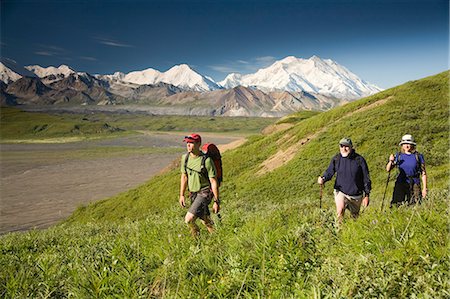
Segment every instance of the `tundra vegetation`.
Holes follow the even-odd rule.
[[[48,297],[105,298],[346,298],[448,298],[450,293],[448,237],[449,127],[449,73],[444,73],[405,84],[326,112],[292,121],[294,125],[267,135],[252,135],[244,145],[223,154],[224,182],[221,188],[222,206],[222,221],[216,219],[217,230],[211,236],[203,229],[199,240],[192,239],[183,221],[184,210],[178,205],[179,167],[154,178],[137,188],[108,199],[79,208],[66,222],[46,230],[7,234],[0,238],[0,295],[6,298]],[[332,184],[326,184],[321,210],[319,206],[319,188],[316,181],[336,152],[338,140],[344,136],[352,137],[357,151],[367,159],[373,184],[370,205],[357,220],[349,219],[348,214],[342,228],[336,229]],[[429,195],[421,206],[386,209],[393,186],[392,180],[388,187],[384,211],[380,211],[387,175],[385,167],[389,154],[398,150],[399,139],[406,133],[413,134],[427,162]],[[260,172],[264,161],[296,144],[297,150],[293,157],[282,161],[270,171]]]
[[[259,132],[267,125],[274,123],[277,119],[252,117],[236,117],[232,118],[226,117],[186,116],[164,116],[128,113],[124,114],[104,113],[83,114],[60,112],[46,113],[22,111],[16,108],[2,107],[0,111],[0,142],[58,142],[76,141],[89,139],[110,138],[133,134],[144,131],[157,132],[189,132],[193,131],[204,132],[219,132],[223,134],[254,134]]]

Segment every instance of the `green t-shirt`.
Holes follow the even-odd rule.
[[[190,156],[188,160],[187,169],[185,167],[185,158],[187,154],[183,154],[181,160],[181,173],[187,173],[188,179],[188,187],[189,191],[193,192],[197,192],[201,189],[209,186],[209,179],[204,177],[201,173],[201,166],[202,156],[194,157]],[[205,161],[205,167],[207,171],[209,178],[216,177],[216,169],[214,164],[209,156]]]

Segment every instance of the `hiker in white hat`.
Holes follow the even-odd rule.
[[[402,204],[413,205],[411,204],[421,203],[422,198],[425,198],[427,194],[427,179],[424,159],[423,155],[416,151],[416,143],[412,135],[407,134],[402,137],[400,144],[401,151],[390,155],[389,160],[386,166],[386,170],[389,172],[395,167],[397,167],[399,171],[395,184],[391,205],[392,206],[398,206]]]

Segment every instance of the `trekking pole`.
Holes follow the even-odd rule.
[[[381,208],[381,212],[383,211],[384,203],[385,198],[388,185],[390,178],[390,176],[391,170],[389,170],[387,179],[384,193],[382,200]]]
[[[320,202],[320,209],[322,209],[322,204],[323,190],[323,184],[320,184],[320,198],[319,196],[320,200],[319,200]]]
[[[391,171],[398,162],[398,151],[395,155],[395,157],[391,167],[389,171],[388,170],[388,175],[385,188],[384,194],[382,200],[381,209],[381,213],[383,210],[384,206],[384,202],[387,190],[388,184],[390,179],[390,175]]]

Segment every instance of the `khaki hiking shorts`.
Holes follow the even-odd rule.
[[[201,189],[200,191],[196,192],[192,192],[190,193],[191,205],[189,209],[189,212],[193,214],[197,217],[202,219],[205,217],[210,215],[209,207],[208,207],[211,202],[213,197],[213,193],[209,187],[207,188]]]
[[[355,216],[359,215],[359,213],[363,197],[363,195],[350,196],[340,191],[336,190],[334,190],[335,201],[337,202],[339,201],[343,201],[345,205],[345,209],[349,210],[353,216]]]

